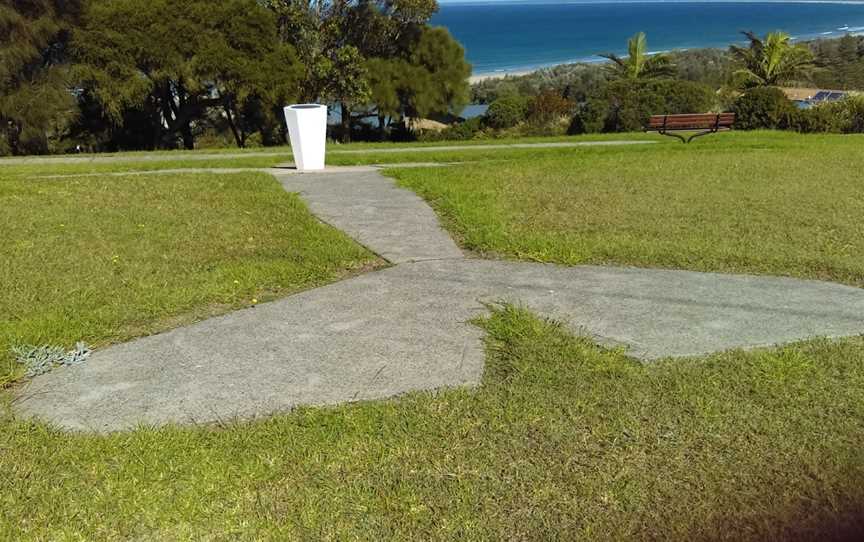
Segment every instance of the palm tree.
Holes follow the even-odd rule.
[[[675,74],[675,69],[667,54],[648,54],[647,49],[647,39],[645,33],[639,32],[628,40],[628,55],[623,58],[611,53],[599,55],[611,61],[607,68],[615,78],[634,80],[656,78],[670,76]]]
[[[807,74],[813,67],[813,54],[806,46],[793,44],[790,35],[780,32],[771,32],[762,40],[752,32],[743,32],[750,42],[749,46],[743,47],[732,45],[730,49],[733,56],[743,66],[733,74],[744,87],[773,86],[778,86],[793,80],[797,77]]]

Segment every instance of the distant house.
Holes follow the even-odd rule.
[[[431,115],[427,118],[422,118],[406,117],[404,120],[405,124],[412,130],[419,131],[439,131],[444,129],[451,125],[460,123],[478,117],[482,117],[486,112],[489,106],[485,104],[471,104],[463,108],[459,115],[451,113],[440,115]],[[328,108],[328,124],[332,131],[341,125],[341,109],[337,103]],[[378,127],[378,117],[371,115],[361,121],[374,129]]]
[[[831,102],[844,99],[850,93],[846,91],[836,90],[830,90],[814,88],[781,88],[785,95],[799,107],[805,109],[821,103]]]
[[[428,118],[406,118],[408,126],[413,130],[426,131],[439,131],[444,129],[451,125],[461,123],[474,118],[481,117],[485,114],[489,106],[485,104],[471,104],[467,106],[458,114],[449,113],[444,115],[432,115]]]

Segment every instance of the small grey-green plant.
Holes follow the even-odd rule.
[[[85,342],[78,342],[73,350],[65,351],[62,347],[45,345],[41,346],[25,345],[14,346],[11,350],[17,362],[25,366],[27,377],[33,377],[46,373],[56,367],[77,365],[84,362],[93,351]]]

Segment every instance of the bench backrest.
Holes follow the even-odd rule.
[[[666,129],[667,130],[674,130],[695,129],[699,130],[717,128],[731,128],[735,121],[735,113],[709,113],[707,114],[686,114],[664,115],[657,115],[650,117],[648,128],[652,130]]]

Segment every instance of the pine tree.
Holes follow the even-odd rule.
[[[0,7],[0,154],[8,153],[19,154],[49,152],[49,142],[64,130],[76,111],[67,61],[70,32],[81,12],[81,0],[6,0]]]

